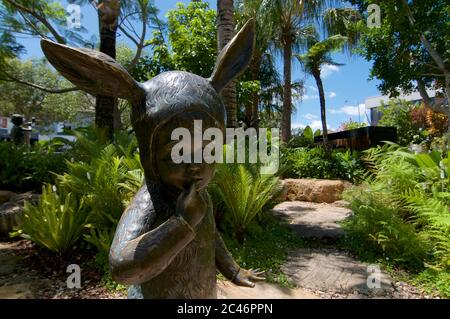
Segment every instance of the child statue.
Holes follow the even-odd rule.
[[[262,272],[241,269],[228,251],[215,225],[212,203],[206,188],[214,173],[214,165],[205,163],[184,163],[176,164],[172,161],[171,152],[174,142],[171,137],[173,130],[180,127],[187,128],[193,136],[194,120],[201,120],[203,129],[214,127],[224,130],[226,114],[224,106],[219,94],[226,85],[244,71],[250,61],[254,47],[254,21],[249,21],[221,52],[212,75],[209,79],[181,71],[165,72],[144,83],[138,83],[118,64],[110,57],[92,50],[71,48],[45,40],[41,42],[43,50],[49,61],[69,80],[80,88],[92,94],[108,95],[128,99],[132,104],[132,124],[138,140],[141,160],[145,175],[145,182],[123,214],[116,230],[109,257],[111,273],[116,282],[130,285],[128,298],[216,298],[216,269],[235,284],[253,288],[255,281],[262,280]]]

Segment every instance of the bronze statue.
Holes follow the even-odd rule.
[[[140,157],[145,175],[145,185],[141,188],[125,211],[118,225],[110,253],[110,267],[113,278],[120,283],[131,285],[128,298],[216,298],[216,269],[235,284],[252,287],[255,281],[264,279],[261,272],[241,269],[232,258],[215,226],[211,200],[206,190],[206,186],[213,176],[214,164],[198,163],[172,163],[171,150],[174,143],[171,139],[171,132],[177,127],[185,127],[193,131],[193,120],[202,120],[203,128],[216,127],[224,130],[226,114],[224,106],[219,94],[226,85],[244,71],[251,59],[254,48],[255,34],[253,21],[249,21],[221,52],[212,75],[209,79],[181,71],[165,72],[144,83],[137,83],[124,69],[111,58],[97,51],[71,48],[45,40],[41,42],[44,53],[57,70],[78,87],[92,94],[108,95],[128,99],[132,104],[132,123],[139,143]]]

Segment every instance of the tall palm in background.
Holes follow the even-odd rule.
[[[306,54],[300,55],[295,55],[296,57],[303,66],[306,72],[311,74],[314,77],[319,93],[321,112],[321,117],[323,133],[323,143],[328,149],[328,134],[326,120],[326,110],[325,95],[321,75],[321,69],[323,65],[337,65],[335,66],[343,65],[333,61],[330,55],[333,51],[341,50],[347,41],[347,37],[340,35],[334,35],[322,41],[315,39]]]
[[[97,5],[99,20],[100,48],[100,52],[104,53],[116,60],[116,38],[117,34],[118,20],[120,13],[120,7],[121,5],[120,0],[101,0]],[[96,95],[95,120],[95,126],[107,129],[108,137],[112,138],[114,130],[114,113],[118,103],[118,99],[110,96]]]
[[[217,21],[218,43],[218,53],[231,41],[235,34],[234,4],[234,0],[217,0]],[[237,113],[236,90],[236,82],[232,81],[222,90],[222,96],[227,112],[227,127],[237,127]]]
[[[272,41],[273,35],[273,31],[270,14],[270,11],[264,9],[264,0],[237,0],[235,4],[238,27],[240,27],[246,23],[250,18],[254,19],[256,27],[256,37],[254,53],[248,69],[251,81],[260,81],[261,74],[260,73],[264,57],[268,50]],[[259,120],[258,108],[260,100],[260,95],[257,91],[252,93],[251,103],[247,105],[246,114],[246,123],[251,127],[257,128]]]
[[[311,32],[311,23],[320,21],[324,34],[347,34],[351,28],[351,21],[354,16],[356,11],[350,8],[331,8],[333,5],[340,6],[343,1],[323,0],[272,0],[265,2],[265,10],[268,10],[272,19],[275,37],[275,46],[282,52],[283,60],[283,73],[284,81],[283,98],[282,121],[281,127],[282,133],[282,142],[290,141],[291,133],[292,97],[292,87],[291,83],[292,63],[293,52],[298,52],[303,48],[307,47]],[[356,35],[352,36],[352,40],[356,39]]]

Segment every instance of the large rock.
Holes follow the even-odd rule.
[[[11,198],[15,195],[16,195],[15,193],[10,191],[0,190],[0,204],[2,204],[6,202],[10,201]]]
[[[302,201],[322,203],[332,203],[336,201],[342,200],[342,192],[353,184],[346,181],[338,180],[308,179],[286,179],[282,181],[285,190],[283,195],[285,195],[284,200],[295,201]]]
[[[24,203],[27,202],[35,203],[39,200],[39,195],[28,192],[26,193],[18,194],[11,197],[9,201],[0,205],[0,237],[7,237],[10,232],[14,230],[14,228],[21,224],[21,216],[23,211]]]

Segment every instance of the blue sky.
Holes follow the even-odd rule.
[[[333,56],[333,60],[346,65],[337,67],[333,66],[325,66],[323,72],[323,82],[326,93],[327,119],[329,129],[336,130],[341,123],[350,119],[354,121],[368,122],[364,102],[366,98],[374,96],[381,95],[376,86],[380,82],[376,80],[368,81],[371,63],[366,61],[362,57],[356,56],[351,57],[337,52]],[[292,80],[305,80],[306,92],[302,101],[294,101],[296,111],[292,116],[292,124],[293,128],[309,125],[315,129],[321,128],[320,115],[320,106],[315,81],[310,77],[306,77],[297,61],[293,61]],[[98,35],[98,26],[97,13],[91,5],[82,6],[81,12],[82,16],[81,23],[88,31],[86,39],[93,35]],[[27,52],[21,58],[38,58],[43,56],[38,39],[23,38],[19,41],[26,46]],[[177,2],[190,2],[187,0],[155,0],[155,4],[159,8],[162,19],[168,10],[175,8]],[[117,42],[125,42],[132,48],[134,46],[123,37],[119,37]],[[209,0],[210,7],[216,9],[216,0]],[[281,61],[278,61],[279,71],[282,71]],[[66,7],[67,0],[59,1]]]

